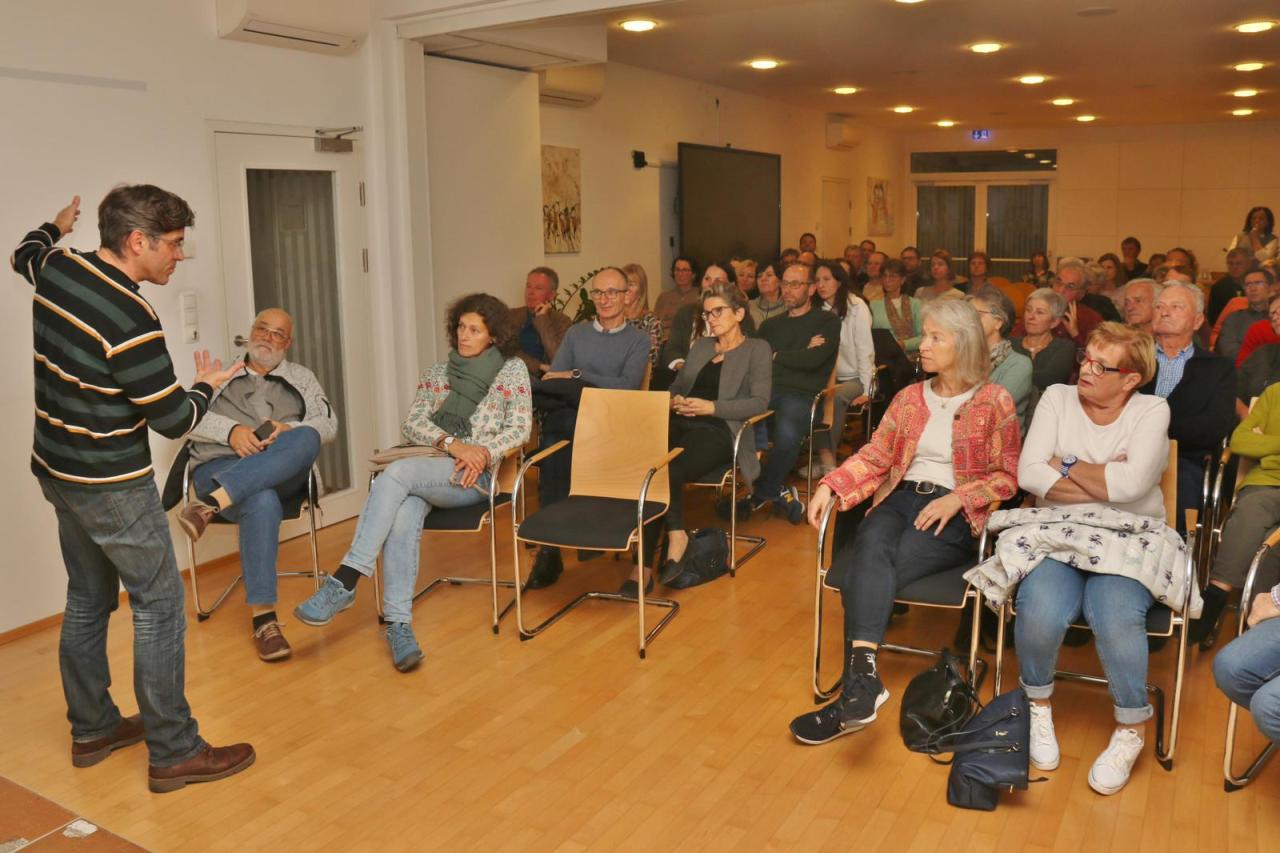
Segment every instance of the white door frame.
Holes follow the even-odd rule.
[[[987,191],[990,186],[1033,185],[1047,185],[1049,189],[1048,210],[1046,221],[1046,243],[1052,244],[1054,232],[1053,203],[1055,176],[1047,176],[1041,173],[995,172],[972,173],[914,174],[910,176],[911,194],[910,205],[911,213],[911,244],[918,244],[917,188],[921,186],[975,186],[975,218],[974,251],[987,251]],[[1053,258],[1052,248],[1047,245],[1044,250]],[[922,252],[932,251],[920,247]]]

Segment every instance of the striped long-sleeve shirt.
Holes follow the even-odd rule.
[[[158,316],[129,277],[94,254],[54,246],[61,234],[53,224],[46,224],[25,236],[11,258],[12,267],[34,286],[33,313],[35,420],[32,472],[87,486],[106,488],[129,486],[152,474],[147,426],[168,438],[181,438],[204,416],[213,390],[205,383],[197,383],[188,392],[177,381]]]

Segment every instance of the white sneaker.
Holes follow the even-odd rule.
[[[1135,729],[1126,728],[1116,730],[1112,735],[1108,748],[1100,755],[1091,768],[1088,779],[1090,786],[1100,794],[1109,795],[1119,792],[1128,782],[1133,766],[1144,747],[1144,742],[1140,733]]]
[[[1029,755],[1031,764],[1041,770],[1048,771],[1056,769],[1060,762],[1060,752],[1056,737],[1050,706],[1031,702],[1030,707],[1030,738]]]

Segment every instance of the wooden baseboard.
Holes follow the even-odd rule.
[[[63,613],[57,613],[7,631],[0,633],[0,646],[4,645],[43,630],[59,626],[63,619]],[[239,552],[233,552],[200,565],[200,572],[213,571],[237,563],[239,559]],[[184,569],[179,572],[183,578],[184,588],[190,573],[190,569]],[[121,590],[119,599],[122,606],[127,602],[127,592]]]

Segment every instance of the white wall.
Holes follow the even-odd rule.
[[[1246,121],[1170,126],[1073,127],[1058,129],[994,131],[989,147],[1057,147],[1059,165],[1051,194],[1049,249],[1057,256],[1080,255],[1095,256],[1108,251],[1118,253],[1121,240],[1132,233],[1143,243],[1143,256],[1180,245],[1194,250],[1203,269],[1223,270],[1225,249],[1242,226],[1248,208],[1262,204],[1280,212],[1280,171],[1277,167],[1277,153],[1280,149],[1280,122]],[[965,130],[916,134],[905,139],[904,152],[931,150],[966,150],[976,147]]]
[[[833,151],[825,147],[825,114],[619,63],[608,63],[602,99],[588,108],[541,106],[542,143],[581,149],[582,187],[582,252],[546,255],[545,262],[558,270],[563,284],[592,269],[607,264],[642,263],[649,275],[651,290],[672,285],[661,253],[669,235],[660,228],[660,169],[634,169],[630,152],[643,149],[648,160],[676,164],[678,142],[713,144],[782,155],[782,244],[794,245],[802,231],[820,233],[822,177],[850,178],[853,207],[851,223],[855,240],[866,234],[866,176],[885,177],[902,187],[903,164],[898,141],[888,133],[863,128],[863,142],[852,152]],[[892,252],[901,246],[904,218],[902,209],[895,211],[897,234],[874,239]]]
[[[446,316],[448,304],[458,297],[476,291],[487,291],[511,304],[521,304],[526,271],[541,262],[542,247],[538,83],[534,74],[427,56],[425,63],[426,137],[430,223],[431,277],[418,279],[418,319],[423,345],[418,348],[423,365],[445,358],[449,346],[440,326]],[[428,342],[434,339],[434,355]]]
[[[0,65],[29,72],[91,78],[63,82],[0,76],[0,100],[7,120],[0,138],[0,184],[5,187],[6,204],[0,207],[0,238],[14,246],[24,233],[48,219],[76,193],[85,200],[80,226],[66,243],[81,249],[96,248],[96,203],[118,182],[152,182],[182,195],[195,209],[197,225],[187,241],[196,245],[196,258],[182,264],[169,287],[142,286],[170,333],[168,344],[182,380],[192,379],[192,348],[176,339],[178,290],[199,292],[202,341],[226,340],[221,280],[211,131],[206,120],[246,121],[311,127],[365,124],[366,70],[362,56],[336,58],[216,39],[213,2],[146,0],[68,0],[58,4],[7,3],[0,35]],[[9,368],[0,388],[0,478],[5,484],[0,501],[0,536],[12,546],[0,569],[0,633],[63,610],[66,577],[58,550],[54,518],[29,471],[32,419],[30,288],[6,270],[0,294],[0,352]],[[163,475],[175,448],[169,441],[154,438],[151,447]]]

